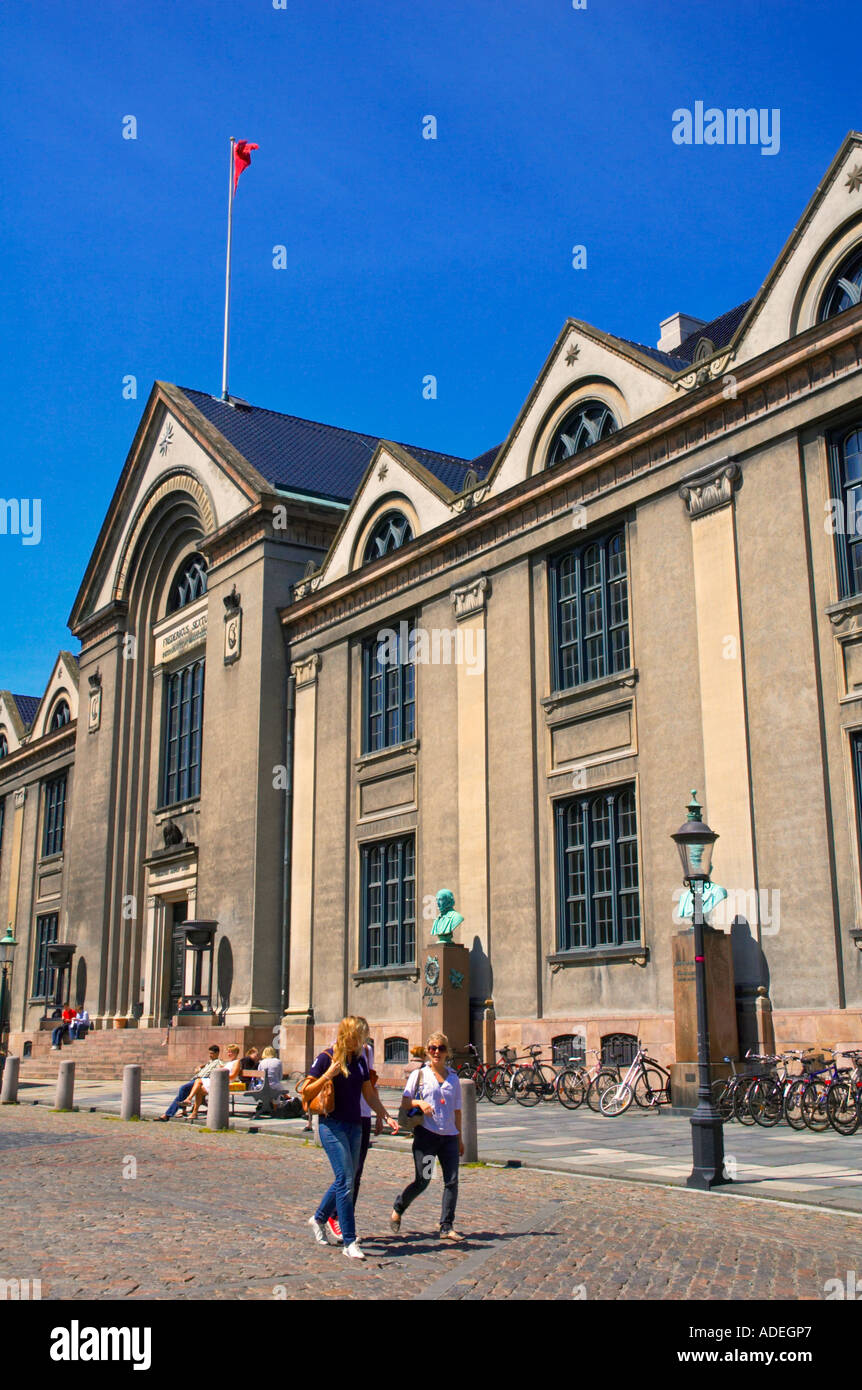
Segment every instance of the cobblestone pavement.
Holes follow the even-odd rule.
[[[623,1176],[640,1182],[683,1185],[691,1169],[691,1130],[688,1117],[635,1109],[614,1120],[595,1114],[586,1105],[571,1113],[555,1103],[526,1110],[512,1103],[500,1108],[483,1102],[478,1108],[479,1155],[484,1160],[501,1163],[513,1160],[532,1166],[596,1176]],[[733,1123],[724,1127],[727,1174],[732,1177],[734,1194],[772,1197],[862,1213],[862,1132],[843,1138],[830,1130],[825,1133],[796,1132],[783,1125],[770,1130]],[[75,1087],[76,1103],[120,1113],[119,1082],[82,1080]],[[177,1087],[149,1081],[143,1085],[142,1110],[146,1118],[162,1113]],[[22,1086],[20,1098],[53,1104],[55,1083],[38,1084],[29,1081]],[[263,1131],[300,1134],[303,1121],[256,1122]],[[398,1092],[386,1092],[384,1097],[391,1110],[397,1106]],[[381,1143],[404,1149],[404,1137]],[[236,1127],[250,1123],[237,1115]]]
[[[306,1222],[331,1176],[324,1154],[310,1144],[239,1132],[216,1135],[182,1125],[128,1124],[105,1114],[56,1114],[41,1106],[20,1105],[0,1111],[0,1278],[41,1278],[43,1299],[376,1298],[694,1299],[823,1299],[826,1282],[858,1269],[862,1247],[862,1217],[803,1207],[525,1169],[462,1168],[458,1223],[468,1238],[461,1247],[442,1246],[434,1234],[441,1192],[439,1177],[407,1216],[399,1238],[388,1233],[387,1213],[412,1168],[408,1156],[376,1144],[368,1155],[357,1220],[368,1262],[357,1267],[336,1249],[316,1247]]]

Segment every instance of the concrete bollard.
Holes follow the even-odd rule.
[[[464,1147],[463,1163],[473,1163],[478,1162],[477,1107],[475,1083],[462,1077],[461,1082],[462,1106],[462,1139]]]
[[[140,1118],[141,1110],[141,1084],[142,1066],[137,1064],[124,1065],[123,1072],[121,1106],[121,1118],[126,1121]]]
[[[225,1067],[211,1073],[208,1098],[207,1128],[214,1130],[225,1130],[229,1128],[229,1071]]]
[[[20,1060],[19,1056],[7,1055],[3,1072],[2,1091],[0,1095],[0,1104],[16,1104],[17,1100]]]
[[[59,1066],[55,1102],[55,1109],[60,1110],[72,1110],[74,1105],[74,1087],[75,1061],[60,1061]]]

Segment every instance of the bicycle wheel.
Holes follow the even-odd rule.
[[[748,1107],[748,1098],[752,1087],[759,1078],[753,1077],[749,1078],[742,1078],[741,1083],[735,1088],[733,1098],[733,1108],[734,1118],[744,1125],[753,1125],[755,1121]]]
[[[510,1091],[516,1102],[525,1107],[532,1107],[538,1104],[542,1097],[542,1080],[537,1068],[531,1067],[521,1067],[514,1074],[511,1080]]]
[[[620,1077],[618,1071],[611,1069],[603,1069],[591,1080],[586,1097],[588,1105],[595,1113],[600,1113],[600,1105],[602,1093],[611,1086],[617,1085],[620,1081]]]
[[[713,1105],[718,1111],[723,1121],[728,1122],[733,1118],[732,1087],[727,1079],[719,1078],[712,1082],[712,1095]]]
[[[548,1063],[538,1063],[536,1067],[537,1077],[541,1085],[540,1095],[543,1102],[553,1102],[556,1098],[556,1092],[558,1071],[554,1066]]]
[[[640,1108],[653,1108],[662,1103],[666,1094],[664,1076],[657,1070],[647,1067],[638,1077],[634,1085],[634,1100]]]
[[[633,1098],[632,1086],[625,1082],[619,1082],[606,1088],[602,1093],[600,1103],[601,1113],[606,1116],[613,1117],[621,1115],[631,1106]]]
[[[808,1083],[807,1077],[798,1077],[787,1088],[784,1099],[784,1117],[790,1127],[795,1130],[802,1130],[806,1127],[801,1108],[802,1096]]]
[[[556,1090],[557,1098],[564,1107],[570,1109],[577,1109],[583,1102],[586,1096],[587,1086],[584,1081],[583,1072],[570,1070],[562,1070],[558,1076]]]
[[[475,1090],[477,1103],[481,1098],[484,1090],[482,1073],[476,1063],[466,1062],[456,1069],[458,1075],[460,1079],[473,1081]]]
[[[835,1131],[842,1135],[852,1135],[859,1128],[860,1116],[856,1103],[854,1088],[850,1083],[841,1081],[830,1086],[826,1102],[826,1111],[828,1122]]]
[[[750,1111],[756,1123],[763,1127],[772,1127],[777,1125],[782,1116],[783,1102],[783,1088],[780,1081],[763,1077],[758,1079],[750,1089],[748,1103]]]
[[[808,1084],[803,1092],[801,1102],[801,1112],[805,1125],[814,1132],[824,1132],[829,1126],[826,1105],[829,1089],[829,1085],[813,1078]]]
[[[499,1064],[488,1069],[485,1080],[485,1092],[489,1101],[496,1105],[505,1105],[511,1098],[511,1092],[509,1088],[510,1068]]]

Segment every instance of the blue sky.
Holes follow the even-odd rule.
[[[394,0],[273,0],[63,1],[7,0],[0,11],[0,81],[7,137],[3,197],[5,261],[0,300],[5,355],[0,496],[42,499],[42,539],[37,546],[0,534],[0,688],[41,694],[60,646],[78,650],[65,623],[154,378],[220,391],[228,137],[261,145],[239,186],[234,223],[231,390],[253,403],[472,457],[505,437],[567,314],[652,345],[661,319],[678,310],[711,318],[756,292],[847,131],[862,125],[855,61],[858,6],[835,0],[714,4],[592,0],[580,11],[565,0],[442,0],[425,7]],[[780,109],[780,152],[764,157],[756,147],[678,146],[671,140],[673,110],[705,104]],[[572,246],[587,246],[587,270],[572,269]],[[123,400],[123,377],[137,377],[138,399]],[[426,374],[438,378],[437,400],[421,397]],[[421,138],[426,115],[437,117],[437,140]],[[276,245],[287,247],[287,269],[272,268]],[[127,115],[137,119],[137,140],[121,138]]]

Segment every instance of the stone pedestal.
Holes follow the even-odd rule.
[[[441,1032],[448,1036],[451,1051],[463,1051],[470,1041],[470,975],[469,952],[465,946],[453,943],[447,944],[431,939],[420,956],[420,988],[422,992],[422,1043],[433,1032]]]
[[[698,1079],[697,1018],[693,932],[691,928],[675,934],[672,945],[674,993],[675,1053],[677,1061],[671,1066],[671,1095],[674,1109],[693,1110],[697,1104]],[[729,1075],[730,1067],[723,1060],[725,1056],[738,1058],[737,1024],[731,937],[723,932],[704,925],[704,945],[710,1048],[710,1081]]]

